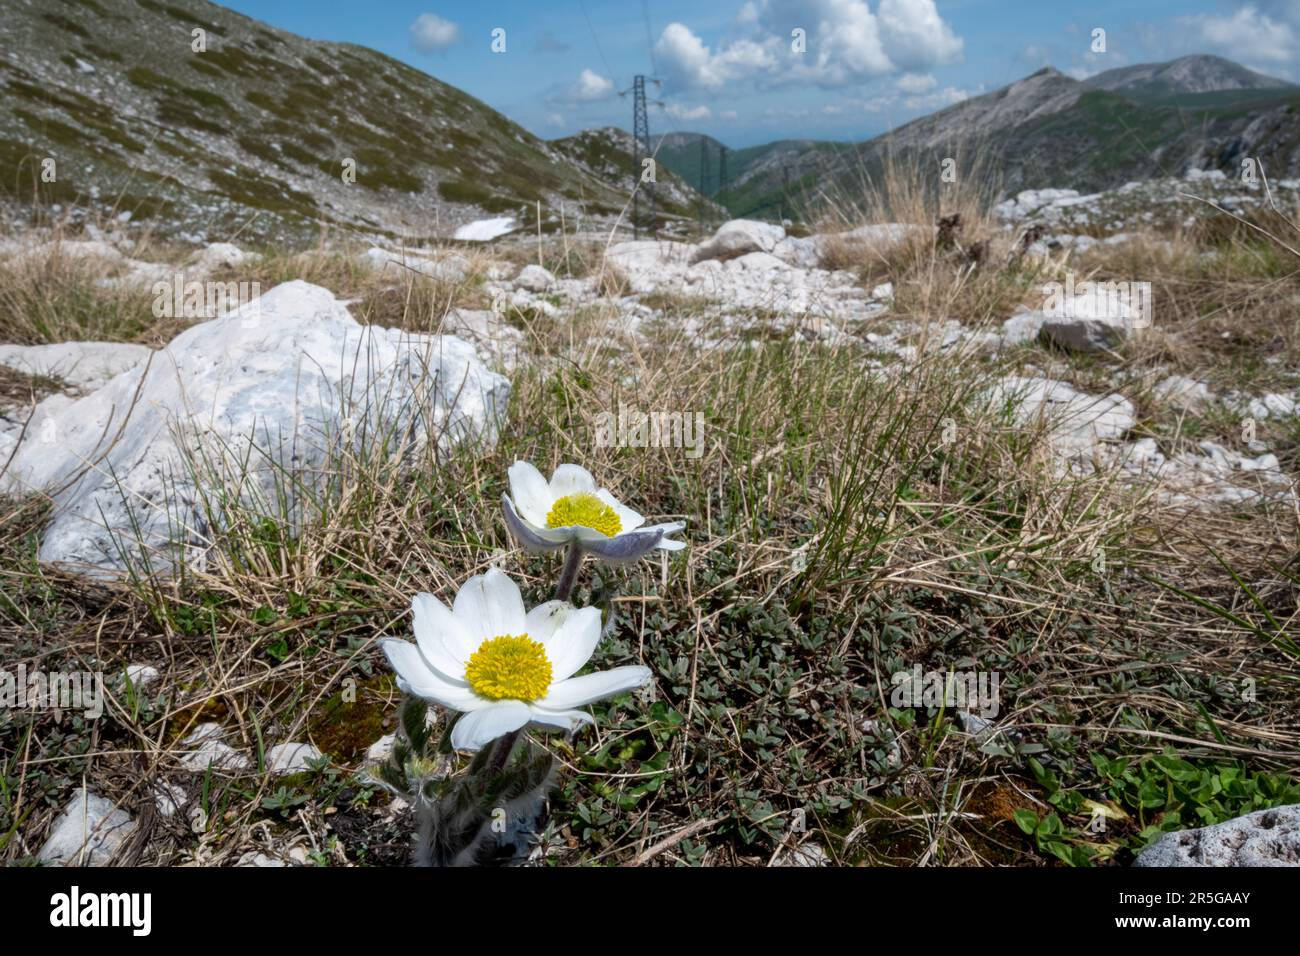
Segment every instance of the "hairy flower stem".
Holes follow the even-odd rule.
[[[570,542],[555,594],[555,600],[569,601],[576,582],[577,575],[582,565],[584,554],[581,544],[576,540]]]
[[[423,799],[417,799],[415,807],[415,813],[418,824],[416,842],[414,852],[413,865],[417,867],[430,867],[434,866],[433,855],[433,849],[437,811],[433,804]]]
[[[485,776],[492,777],[503,769],[522,731],[517,729],[506,734],[496,740],[493,745],[494,751],[485,770]]]

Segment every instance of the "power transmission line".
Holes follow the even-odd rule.
[[[585,6],[584,0],[579,0],[579,5],[590,31],[598,53],[611,81],[617,85],[617,79],[608,60],[605,56],[599,42],[599,40],[591,20]]]
[[[657,77],[659,72],[657,68],[654,52],[653,34],[648,7],[648,0],[643,0],[642,3],[649,57],[652,70],[652,75]]]

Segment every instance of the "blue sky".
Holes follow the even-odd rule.
[[[963,98],[996,89],[1047,64],[1079,78],[1110,68],[1200,52],[1214,52],[1274,76],[1300,81],[1300,0],[904,0],[496,0],[471,3],[406,0],[233,0],[226,5],[282,29],[313,38],[357,43],[383,51],[472,94],[544,138],[552,138],[599,125],[631,126],[631,99],[618,97],[638,72],[661,77],[650,119],[652,133],[676,130],[704,131],[737,148],[781,138],[862,139]],[[504,30],[505,52],[492,52],[493,30]],[[1105,52],[1094,52],[1093,30],[1105,29]]]

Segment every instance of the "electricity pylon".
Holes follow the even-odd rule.
[[[633,204],[633,221],[635,238],[640,238],[643,221],[641,214],[643,190],[647,215],[644,222],[652,237],[654,230],[655,210],[654,183],[643,178],[645,174],[643,163],[646,158],[654,159],[650,146],[644,75],[635,75],[633,91],[634,99],[633,148],[634,183]]]

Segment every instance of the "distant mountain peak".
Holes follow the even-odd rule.
[[[745,186],[726,195],[731,213],[741,215],[787,208],[791,196],[828,196],[834,183],[850,194],[865,181],[883,174],[887,162],[933,162],[935,156],[975,155],[999,192],[1052,186],[1097,191],[1156,176],[1181,176],[1188,168],[1235,170],[1243,156],[1256,157],[1275,178],[1300,176],[1300,128],[1293,119],[1300,111],[1300,88],[1214,55],[1197,54],[1166,62],[1119,67],[1081,82],[1048,65],[999,89],[948,106],[858,144],[813,143],[796,150],[783,149],[780,141],[738,151],[732,162],[732,183]],[[689,174],[697,162],[698,150],[685,158],[682,166]]]
[[[1171,61],[1140,64],[1108,70],[1083,81],[1088,88],[1126,93],[1153,94],[1198,93],[1259,89],[1276,89],[1291,86],[1290,82],[1259,73],[1225,58],[1210,54],[1191,54]]]

